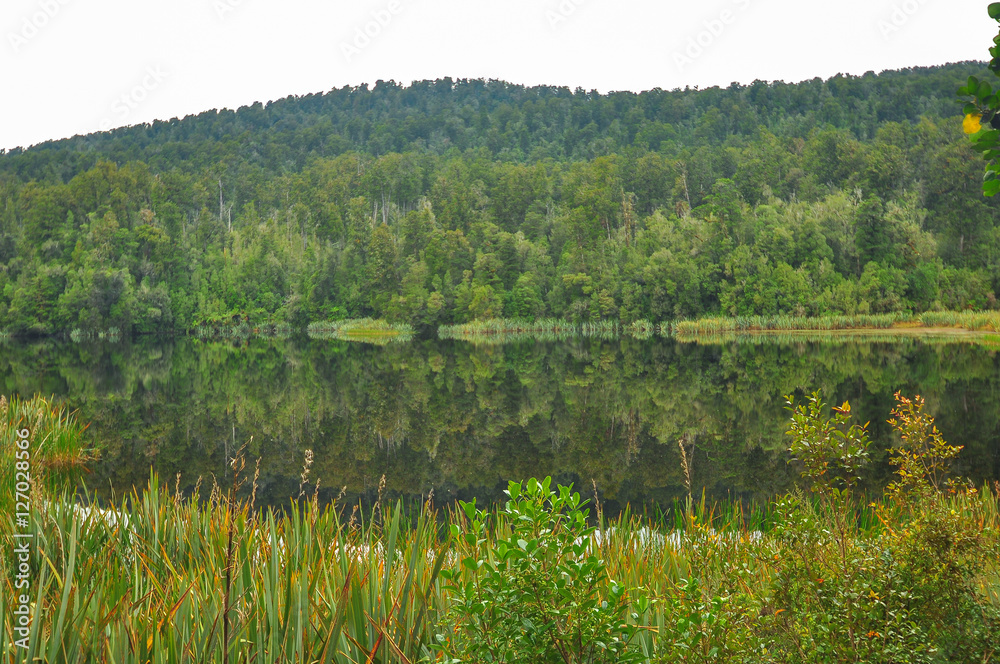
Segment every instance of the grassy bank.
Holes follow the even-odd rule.
[[[410,325],[399,323],[390,323],[384,320],[366,319],[351,319],[340,321],[315,322],[310,324],[307,329],[308,336],[312,339],[329,339],[367,343],[381,345],[393,342],[405,342],[412,339],[414,331]]]
[[[1000,312],[929,312],[917,315],[900,313],[869,315],[814,317],[773,316],[716,317],[697,320],[655,323],[643,319],[623,325],[615,321],[576,323],[563,319],[542,319],[534,321],[511,319],[491,319],[438,328],[439,338],[460,340],[480,344],[498,345],[527,341],[557,342],[580,338],[615,339],[625,336],[647,341],[655,336],[673,336],[679,339],[711,343],[735,340],[804,340],[827,341],[834,335],[871,337],[888,339],[914,335],[948,337],[950,331],[985,332],[1000,332]]]
[[[121,338],[121,330],[115,326],[107,329],[88,329],[74,328],[69,335],[70,340],[76,343],[91,341],[103,341],[118,342]]]
[[[582,662],[985,662],[1000,648],[1000,518],[996,492],[943,481],[947,461],[958,451],[943,442],[917,402],[900,399],[893,414],[896,428],[908,437],[894,456],[900,479],[875,501],[851,493],[851,473],[866,456],[863,427],[847,428],[849,407],[828,418],[818,401],[795,411],[793,445],[812,494],[795,493],[752,511],[734,503],[713,508],[690,498],[668,518],[602,517],[599,501],[587,506],[568,488],[535,481],[509,484],[507,504],[479,509],[472,503],[438,512],[429,505],[411,512],[380,501],[369,513],[318,505],[306,494],[281,514],[254,508],[258,468],[234,460],[232,475],[244,492],[205,486],[205,495],[182,496],[161,488],[155,478],[146,490],[100,509],[79,506],[71,493],[55,493],[38,502],[30,520],[37,535],[31,557],[34,632],[28,637],[28,655],[53,661],[246,662],[255,661],[392,662],[451,661]],[[15,561],[9,548],[0,556],[0,607],[12,606]],[[0,652],[10,657],[16,637],[8,608],[1,609]]]
[[[570,340],[582,336],[592,336],[614,338],[619,334],[618,325],[611,321],[583,326],[564,319],[543,319],[533,320],[507,319],[486,319],[450,326],[441,326],[438,331],[439,338],[466,341],[481,344],[501,344],[531,341],[553,342]]]
[[[794,498],[759,512],[755,524],[735,505],[720,515],[696,504],[676,525],[630,516],[604,522],[593,532],[564,515],[559,520],[583,547],[561,546],[542,532],[524,533],[506,510],[487,510],[488,527],[475,533],[465,513],[424,510],[409,518],[397,507],[384,506],[362,519],[306,502],[284,514],[256,514],[248,503],[214,491],[206,503],[161,492],[155,486],[105,510],[77,508],[71,495],[49,502],[33,516],[39,544],[31,560],[38,632],[31,640],[31,655],[76,662],[99,655],[110,661],[196,662],[255,661],[415,662],[435,659],[435,644],[455,654],[490,638],[503,642],[516,636],[500,615],[482,634],[475,612],[461,613],[464,586],[488,585],[468,561],[485,561],[496,568],[520,540],[555,583],[562,565],[600,562],[595,584],[583,601],[613,597],[609,578],[626,591],[624,623],[638,628],[617,661],[870,662],[980,662],[997,641],[1000,611],[1000,569],[997,564],[997,497],[989,491],[938,496],[908,506],[886,500],[871,506],[850,505],[856,517],[843,521],[843,505],[836,507]],[[525,496],[518,510],[544,512],[553,498]],[[553,591],[549,606],[521,607],[522,613],[570,611]],[[4,552],[3,596],[12,597],[13,560]],[[0,637],[0,652],[10,655],[15,634],[6,626]],[[495,578],[494,597],[524,592]],[[825,647],[833,646],[837,659],[812,659]],[[976,635],[966,656],[959,653],[970,630]],[[904,649],[920,647],[911,659],[902,656]],[[823,623],[836,635],[813,631]],[[617,629],[612,619],[603,636]],[[855,642],[844,642],[850,628]]]
[[[580,323],[574,323],[565,319],[541,319],[537,320],[505,319],[484,319],[463,324],[448,326],[441,326],[438,331],[439,338],[466,341],[480,344],[499,345],[510,343],[529,341],[552,342],[566,341],[578,338],[613,340],[625,335],[641,339],[650,339],[656,332],[657,326],[645,319],[625,325],[609,320]]]
[[[899,313],[871,315],[814,317],[778,316],[749,316],[726,318],[708,318],[692,321],[680,321],[672,324],[672,331],[678,338],[737,332],[753,332],[757,333],[802,331],[807,332],[868,330],[893,330],[951,328],[963,330],[996,332],[1000,331],[1000,312],[928,312],[923,314],[913,315]]]
[[[872,329],[871,328],[818,331],[790,330],[755,331],[737,331],[706,333],[695,333],[676,337],[679,341],[704,345],[715,345],[732,343],[758,345],[791,344],[795,343],[840,344],[882,342],[900,342],[909,339],[917,339],[924,344],[946,344],[965,343],[988,347],[1000,347],[1000,335],[972,331],[956,328],[934,328],[912,327],[906,328]]]

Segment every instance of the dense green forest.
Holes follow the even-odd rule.
[[[964,136],[955,90],[970,74],[983,74],[982,63],[960,64],[787,84],[758,82],[721,88],[605,94],[475,80],[375,84],[83,136],[0,153],[0,328],[19,335],[113,328],[140,333],[187,330],[201,323],[233,319],[304,326],[308,321],[370,316],[427,327],[500,316],[666,321],[707,315],[868,313],[996,308],[1000,283],[1000,202],[981,196],[982,164]]]

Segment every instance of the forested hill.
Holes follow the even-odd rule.
[[[669,147],[724,144],[732,135],[755,136],[761,126],[780,136],[804,136],[816,126],[849,129],[858,139],[872,139],[883,122],[916,122],[923,115],[946,117],[958,114],[955,91],[968,75],[985,72],[983,63],[961,63],[947,66],[813,80],[797,84],[758,82],[721,88],[600,94],[561,87],[528,87],[496,81],[446,79],[417,82],[408,87],[381,80],[371,89],[366,85],[228,110],[207,111],[199,115],[41,144],[27,151],[13,150],[0,169],[29,178],[66,180],[103,157],[119,163],[140,160],[157,170],[180,166],[203,168],[227,158],[275,172],[301,169],[311,157],[333,157],[352,149],[377,155],[413,151],[443,154],[452,149],[486,148],[492,156],[506,160],[587,159],[632,146],[654,151]]]
[[[430,326],[479,318],[561,316],[577,320],[670,320],[713,314],[823,314],[996,307],[1000,278],[1000,228],[997,204],[979,194],[982,167],[963,135],[955,91],[970,74],[983,75],[981,62],[794,83],[763,83],[719,89],[599,94],[552,87],[528,88],[495,81],[435,81],[350,88],[52,142],[0,155],[0,328],[18,334],[116,327],[137,332],[169,331],[236,316],[269,322],[372,316]]]

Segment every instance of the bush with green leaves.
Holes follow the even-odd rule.
[[[963,125],[965,132],[969,135],[975,150],[982,153],[987,163],[982,190],[986,196],[993,196],[1000,192],[1000,92],[995,92],[989,83],[970,75],[966,85],[957,90],[960,100],[964,105],[965,120]],[[995,76],[1000,76],[1000,34],[993,38],[994,44],[989,50],[991,57],[988,67]],[[1000,1],[988,5],[988,15],[1000,24]]]
[[[859,532],[854,528],[839,529],[830,515],[837,507],[790,496],[777,505],[778,527],[775,533],[781,543],[781,554],[773,563],[773,600],[776,607],[777,649],[785,653],[778,659],[804,663],[875,662],[932,662],[935,651],[925,632],[910,613],[912,595],[904,584],[898,583],[897,565],[889,548],[881,545],[877,536]]]
[[[998,553],[983,532],[992,517],[983,511],[985,502],[976,500],[976,490],[945,482],[948,461],[961,449],[947,444],[929,416],[923,412],[924,402],[919,396],[911,400],[898,394],[890,423],[902,439],[890,455],[901,481],[889,485],[883,502],[863,505],[848,490],[834,486],[836,479],[849,489],[867,457],[866,426],[849,425],[850,407],[845,402],[830,419],[817,392],[804,407],[788,402],[793,412],[791,451],[806,465],[804,475],[813,479],[817,500],[795,493],[776,503],[776,533],[781,553],[771,563],[777,646],[790,662],[987,662],[999,649],[1000,613],[984,592],[980,573]],[[948,485],[950,495],[938,490]]]
[[[664,600],[662,624],[657,626],[657,664],[706,664],[718,662],[759,662],[766,651],[762,652],[760,641],[751,633],[747,623],[747,610],[742,604],[746,597],[721,594],[705,587],[697,577],[692,575],[676,585]]]
[[[825,497],[828,493],[836,497],[850,490],[857,481],[860,469],[868,462],[870,441],[867,431],[867,425],[848,424],[851,416],[851,404],[846,401],[839,407],[833,408],[834,414],[831,418],[823,415],[827,404],[822,402],[818,391],[809,396],[806,404],[796,405],[791,396],[786,397],[787,408],[792,414],[788,435],[793,439],[788,451],[805,466],[801,475],[811,481],[813,490]]]
[[[451,526],[453,537],[463,541],[465,550],[472,553],[461,559],[459,569],[442,570],[452,602],[451,615],[454,633],[437,635],[437,646],[447,662],[516,662],[580,664],[645,661],[641,650],[631,645],[639,630],[638,614],[646,614],[650,603],[640,590],[627,588],[608,577],[606,563],[599,557],[594,527],[590,526],[580,495],[567,486],[552,487],[551,477],[541,481],[530,479],[523,485],[510,481],[504,507],[492,513],[476,509],[475,502],[461,504],[466,520]],[[632,602],[639,613],[632,613]]]

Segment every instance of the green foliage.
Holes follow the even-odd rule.
[[[818,504],[793,495],[779,502],[777,535],[783,543],[783,555],[774,555],[773,576],[777,640],[793,662],[973,662],[988,661],[998,646],[995,629],[1000,623],[1000,613],[980,588],[982,568],[993,560],[998,540],[985,534],[985,524],[995,512],[995,503],[978,501],[974,488],[948,498],[937,491],[943,464],[960,450],[947,444],[924,411],[922,398],[908,399],[897,393],[892,426],[903,435],[903,445],[891,456],[902,480],[886,488],[886,501],[871,504],[872,512],[859,507],[849,492],[829,491]],[[808,405],[792,410],[792,452],[803,457],[808,475],[824,488],[832,484],[824,476],[834,461],[849,475],[864,455],[866,436],[862,427],[843,431],[850,410],[846,402],[832,422],[825,417],[818,395],[814,393]]]
[[[868,423],[861,425],[854,424],[847,426],[851,416],[851,406],[846,400],[841,407],[833,407],[834,417],[825,417],[826,404],[822,402],[819,392],[815,392],[807,398],[807,403],[796,405],[792,396],[786,396],[787,409],[792,413],[788,434],[793,439],[789,451],[804,467],[801,475],[810,481],[812,490],[823,495],[830,493],[839,497],[841,488],[849,490],[856,484],[862,467],[868,462],[870,441],[867,430]]]
[[[973,148],[980,153],[987,163],[982,186],[983,193],[990,197],[995,196],[1000,190],[1000,114],[1000,93],[995,93],[989,82],[981,80],[975,76],[970,76],[966,85],[959,88],[958,92],[965,116],[964,129],[970,136]],[[1000,33],[989,50],[991,59],[987,67],[994,76],[1000,76]],[[1000,23],[1000,3],[991,3],[988,8],[989,17]]]
[[[853,509],[853,504],[839,500],[834,505],[816,506],[803,499],[788,498],[777,505],[778,528],[775,534],[781,539],[780,553],[773,561],[773,588],[775,640],[790,662],[935,662],[936,647],[928,634],[929,625],[916,618],[914,588],[899,578],[893,544],[838,518],[835,511]],[[924,597],[920,601],[935,601]]]
[[[564,319],[575,323],[673,321],[713,316],[816,316],[998,309],[1000,230],[997,203],[975,195],[977,154],[957,132],[953,81],[983,74],[981,65],[964,64],[810,82],[606,95],[478,81],[425,81],[404,89],[393,82],[216,113],[60,141],[0,154],[0,327],[17,336],[120,329],[122,336],[219,329],[236,316],[252,329],[346,318],[375,318],[409,325],[419,331],[491,319]],[[249,153],[237,147],[248,135],[259,148]]]
[[[949,445],[934,423],[934,419],[923,412],[925,401],[919,395],[911,399],[897,392],[895,396],[896,405],[888,422],[899,435],[902,442],[891,450],[890,462],[897,467],[898,482],[890,483],[889,490],[894,494],[905,493],[910,490],[923,491],[938,491],[943,488],[949,461],[958,456],[963,447]]]
[[[740,608],[732,606],[732,597],[709,593],[701,587],[697,578],[682,579],[667,599],[669,606],[663,611],[669,618],[658,630],[658,652],[655,661],[665,664],[686,664],[740,661],[754,661],[750,658],[765,655],[755,650],[760,638],[748,632],[745,616],[740,615]]]
[[[468,521],[450,526],[453,539],[462,538],[470,546],[458,569],[442,571],[452,600],[450,615],[455,625],[454,642],[449,635],[439,634],[437,640],[448,661],[570,663],[643,662],[642,652],[629,646],[638,631],[630,608],[633,603],[641,614],[649,609],[649,600],[636,589],[628,588],[608,577],[607,564],[595,549],[595,528],[589,525],[580,495],[565,485],[553,490],[551,477],[541,481],[532,478],[523,485],[512,481],[505,492],[510,499],[494,514],[475,509],[475,503],[459,503]],[[487,523],[495,515],[497,524]]]

